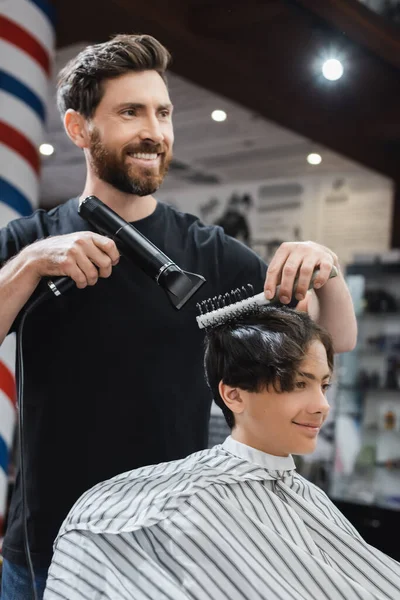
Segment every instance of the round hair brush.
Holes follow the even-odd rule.
[[[264,292],[254,295],[253,286],[250,284],[219,296],[202,301],[196,305],[201,315],[196,317],[197,322],[200,329],[206,329],[220,325],[240,317],[257,311],[263,306],[279,301],[279,286],[277,286],[275,296],[270,301],[266,298]],[[319,269],[315,269],[310,282],[309,289],[312,289],[315,280],[319,273]],[[330,274],[329,279],[338,275],[337,267],[333,267]],[[295,294],[299,278],[295,278],[293,290],[293,294]]]

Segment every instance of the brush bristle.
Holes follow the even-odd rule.
[[[260,307],[258,303],[254,300],[254,296],[248,295],[254,290],[250,284],[247,288],[242,288],[242,290],[235,290],[229,294],[208,300],[197,305],[200,312],[200,316],[196,317],[199,328],[206,330],[236,320],[245,314],[250,314],[259,311]],[[207,313],[205,310],[206,308],[212,308]],[[243,299],[239,300],[240,296]],[[236,301],[232,302],[233,298]]]
[[[215,327],[232,322],[239,319],[239,318],[244,315],[254,314],[260,311],[260,306],[254,305],[250,308],[246,308],[242,309],[239,307],[237,308],[229,307],[224,314],[217,314],[217,311],[209,313],[200,317],[197,317],[197,321],[200,329],[208,330]]]

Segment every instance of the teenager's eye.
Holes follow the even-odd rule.
[[[300,389],[304,389],[306,386],[306,382],[302,381],[298,381],[300,382],[296,382],[296,388]]]
[[[331,386],[331,383],[327,383],[323,385],[322,388],[325,394]]]

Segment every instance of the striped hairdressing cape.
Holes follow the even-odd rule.
[[[275,457],[241,444],[230,437],[222,445],[194,454],[183,460],[143,468],[120,475],[93,488],[78,501],[63,524],[56,542],[44,600],[106,600],[395,600],[400,598],[400,564],[367,544],[321,490],[296,473],[292,457]]]

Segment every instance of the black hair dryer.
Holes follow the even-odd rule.
[[[78,210],[79,214],[93,226],[98,232],[107,236],[114,240],[121,253],[130,259],[152,278],[164,289],[173,306],[177,309],[181,309],[205,282],[205,278],[200,275],[188,272],[181,269],[133,226],[102,202],[95,196],[89,196],[81,202]],[[62,277],[48,281],[48,286],[57,297],[74,285],[74,281],[68,277]]]

